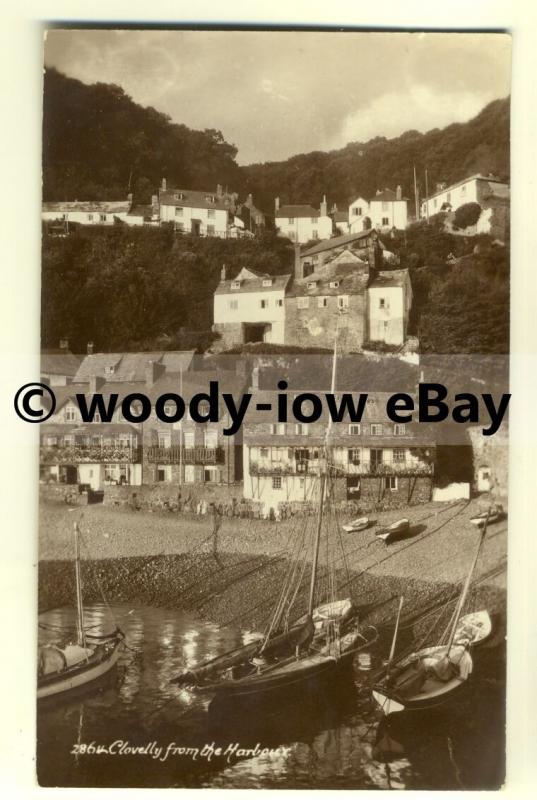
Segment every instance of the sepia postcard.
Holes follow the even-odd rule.
[[[129,788],[498,790],[505,784],[505,763],[510,302],[510,139],[511,37],[508,33],[293,29],[116,28],[49,25],[43,47],[40,381],[19,389],[14,404],[20,419],[37,424],[39,457],[36,773],[41,787]]]

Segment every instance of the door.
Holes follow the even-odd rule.
[[[372,472],[376,472],[378,468],[383,462],[383,449],[370,449],[370,463]]]
[[[191,231],[192,235],[197,236],[201,235],[200,234],[200,229],[201,221],[199,220],[194,219],[192,220],[191,221]]]

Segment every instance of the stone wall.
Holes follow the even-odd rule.
[[[334,341],[338,316],[336,312],[337,308],[337,297],[333,296],[328,297],[328,306],[319,309],[316,296],[310,296],[310,307],[306,309],[297,309],[297,297],[285,297],[285,344],[303,347],[332,347]],[[348,311],[345,316],[344,330],[340,332],[338,344],[341,350],[360,350],[366,337],[367,309],[366,292],[358,294],[350,294]]]

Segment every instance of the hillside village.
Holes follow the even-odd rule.
[[[205,509],[218,501],[226,513],[281,517],[311,505],[326,420],[310,425],[297,422],[282,423],[255,412],[249,413],[242,430],[232,437],[224,436],[224,418],[217,424],[185,423],[163,424],[154,415],[144,423],[127,422],[118,408],[110,421],[83,422],[75,400],[76,393],[126,396],[142,391],[151,399],[179,391],[186,400],[207,391],[210,379],[235,396],[251,390],[264,402],[273,398],[278,370],[290,380],[290,392],[328,389],[331,354],[336,339],[340,358],[351,358],[339,375],[338,391],[369,391],[370,399],[362,423],[336,426],[337,501],[354,510],[392,508],[442,498],[447,486],[458,485],[447,497],[487,491],[503,496],[506,488],[505,441],[495,448],[486,447],[470,426],[459,443],[459,458],[453,459],[435,431],[416,424],[394,424],[385,415],[386,393],[406,390],[413,394],[424,377],[424,353],[504,353],[508,345],[509,181],[492,173],[498,158],[489,158],[490,169],[428,184],[427,170],[403,187],[399,170],[390,176],[379,166],[379,183],[372,192],[370,177],[344,201],[326,190],[293,197],[285,188],[269,202],[263,179],[259,196],[250,178],[259,172],[255,164],[246,183],[230,166],[234,152],[215,132],[204,132],[220,155],[222,179],[212,187],[194,180],[181,182],[161,176],[158,187],[141,179],[123,196],[93,187],[82,200],[51,198],[51,188],[74,175],[46,165],[46,199],[43,203],[43,332],[42,379],[53,387],[58,401],[53,415],[41,428],[41,479],[45,484],[106,494],[109,502],[143,504],[146,490],[166,507]],[[74,93],[93,90],[53,74],[47,79]]]

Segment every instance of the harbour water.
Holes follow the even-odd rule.
[[[204,697],[169,682],[181,671],[247,641],[250,633],[209,623],[185,612],[163,608],[95,605],[86,610],[86,626],[99,633],[111,630],[116,622],[126,635],[126,646],[117,667],[102,681],[68,696],[51,698],[37,705],[37,774],[41,786],[165,787],[407,789],[497,789],[504,780],[504,665],[497,651],[484,652],[466,695],[456,704],[435,712],[397,714],[385,719],[371,697],[371,673],[385,655],[383,646],[355,661],[354,669],[321,693],[252,715],[231,707],[217,708]],[[57,641],[65,630],[74,626],[74,610],[62,608],[40,615],[39,642]]]

